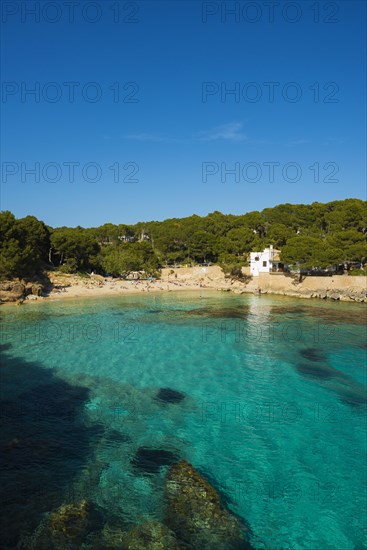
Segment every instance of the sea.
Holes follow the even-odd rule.
[[[87,499],[103,510],[111,524],[126,528],[151,520],[164,521],[166,507],[164,485],[169,465],[185,458],[219,491],[223,505],[247,525],[250,547],[265,550],[360,550],[367,548],[366,485],[366,305],[263,295],[259,296],[203,291],[41,301],[21,306],[1,305],[0,438],[2,548],[20,548],[22,537],[31,535],[46,514],[65,504]]]

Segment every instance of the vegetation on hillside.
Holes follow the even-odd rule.
[[[132,225],[108,223],[96,228],[68,227],[51,228],[31,215],[18,220],[8,211],[0,213],[0,277],[32,276],[48,267],[54,267],[70,273],[91,271],[119,276],[125,276],[134,271],[144,271],[148,274],[156,274],[163,265],[206,263],[210,262],[233,268],[246,264],[249,251],[259,251],[271,244],[281,250],[281,261],[299,268],[324,268],[331,265],[344,264],[354,267],[354,261],[363,265],[367,263],[367,202],[357,199],[347,199],[324,204],[316,202],[310,205],[281,204],[275,207],[239,215],[225,215],[216,211],[204,217],[193,215],[189,217],[139,223]]]

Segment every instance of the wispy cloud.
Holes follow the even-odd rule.
[[[124,137],[127,139],[141,141],[160,142],[165,141],[165,138],[159,134],[143,132],[141,133],[130,134]]]
[[[309,141],[305,139],[299,139],[295,140],[292,140],[286,143],[287,146],[291,146],[304,145],[308,143],[309,143]]]
[[[242,131],[243,127],[243,123],[237,122],[232,122],[218,126],[210,130],[202,131],[195,135],[197,140],[204,141],[211,141],[222,140],[235,142],[239,142],[247,140],[247,135]]]
[[[152,132],[143,132],[124,135],[125,139],[147,142],[185,143],[201,141],[217,141],[221,140],[233,142],[241,142],[247,140],[247,136],[243,131],[243,123],[237,122],[233,122],[218,126],[208,130],[201,131],[190,137],[186,137],[176,138],[164,136],[161,134]]]
[[[334,137],[330,138],[329,138],[321,144],[325,145],[342,145],[347,142],[346,141],[344,138]]]

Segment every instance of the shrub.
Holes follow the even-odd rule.
[[[355,269],[351,269],[348,273],[348,275],[353,276],[366,276],[367,274],[367,273],[364,269],[360,269],[356,268]]]

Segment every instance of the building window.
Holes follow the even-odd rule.
[[[267,261],[263,261],[263,267],[266,267],[267,265]]]
[[[255,259],[255,261],[259,261],[259,256],[256,256]]]

